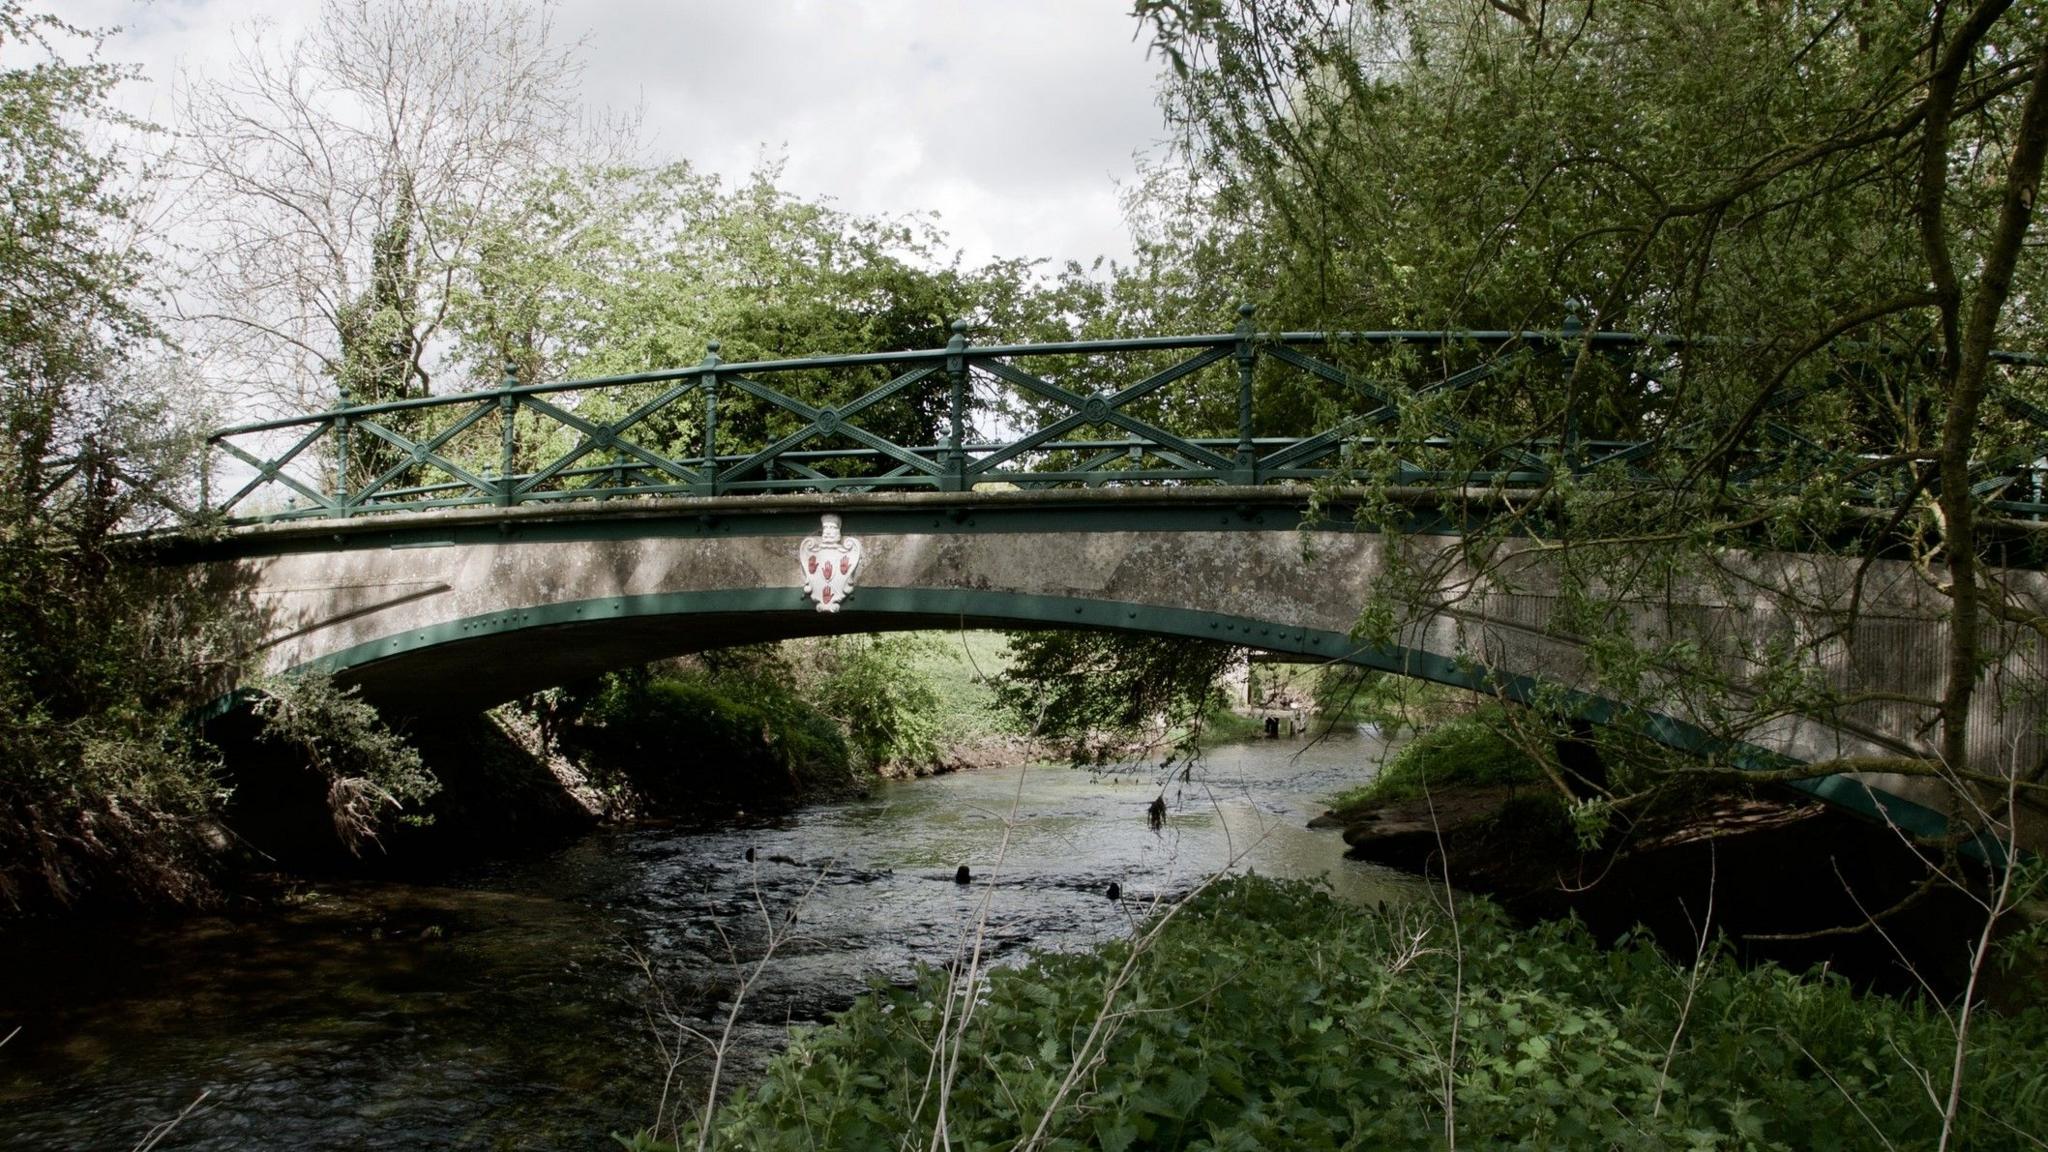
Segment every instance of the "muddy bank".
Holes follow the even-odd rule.
[[[1829,931],[1862,925],[1921,890],[1929,871],[1919,855],[1892,830],[1834,807],[1774,789],[1712,797],[1650,810],[1591,850],[1581,849],[1561,808],[1549,794],[1526,787],[1451,787],[1419,799],[1395,801],[1315,821],[1323,827],[1341,826],[1350,856],[1445,880],[1460,889],[1487,894],[1527,921],[1575,915],[1603,938],[1614,938],[1640,923],[1674,956],[1692,955],[1704,923],[1726,938],[1746,961],[1773,961],[1798,971],[1822,962],[1862,985],[1899,992],[1919,987],[1920,978],[1945,995],[1959,989],[1967,975],[1965,943],[1981,928],[1981,912],[1967,894],[1939,883],[1883,919],[1884,933]]]
[[[1015,768],[1021,765],[1062,759],[1061,750],[1044,741],[1018,735],[990,734],[959,741],[943,748],[931,758],[913,762],[892,762],[881,765],[877,772],[883,779],[899,781],[946,775],[957,772]]]

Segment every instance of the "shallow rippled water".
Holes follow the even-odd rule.
[[[325,885],[298,907],[253,918],[205,917],[172,923],[25,925],[0,934],[0,1032],[22,1028],[0,1051],[0,1149],[128,1149],[204,1091],[207,1098],[158,1146],[165,1149],[597,1148],[652,1119],[662,1076],[648,1015],[656,999],[644,971],[688,1018],[721,1021],[733,954],[750,961],[763,945],[762,904],[776,917],[800,902],[796,929],[743,1011],[740,1080],[771,1053],[791,1024],[823,1020],[876,979],[903,980],[916,962],[946,963],[989,903],[986,949],[1013,961],[1032,948],[1083,948],[1129,928],[1153,899],[1175,896],[1230,861],[1272,876],[1324,877],[1342,897],[1363,902],[1414,898],[1414,880],[1344,858],[1339,837],[1303,827],[1326,795],[1371,776],[1383,745],[1366,735],[1305,744],[1280,740],[1213,749],[1188,781],[1168,785],[1169,819],[1155,834],[1144,815],[1159,786],[1150,770],[1091,772],[1042,765],[888,785],[866,800],[809,808],[774,826],[688,831],[642,828],[599,832],[544,858],[474,869],[443,883]],[[683,1071],[688,1093],[701,1094],[703,1070]],[[953,883],[959,863],[973,869],[973,885]],[[1122,885],[1121,905],[1104,896],[1111,881]]]

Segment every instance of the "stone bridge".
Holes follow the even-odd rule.
[[[263,612],[268,670],[323,669],[396,716],[481,708],[579,677],[677,654],[796,636],[912,629],[1083,627],[1188,637],[1359,665],[1525,699],[1547,691],[1576,694],[1583,714],[1604,722],[1614,707],[1597,695],[1582,641],[1556,627],[1554,554],[1520,543],[1478,565],[1454,531],[1385,535],[1357,528],[1341,508],[1309,521],[1302,489],[1265,486],[732,496],[443,509],[400,516],[296,520],[239,527],[214,540],[182,545],[177,559],[232,574]],[[1758,763],[1933,755],[1932,712],[1905,698],[1940,695],[1946,606],[1906,565],[1878,560],[1867,574],[1861,613],[1847,633],[1819,645],[1834,688],[1886,696],[1821,715],[1764,714],[1733,731],[1709,723],[1674,680],[1669,706],[1647,721],[1654,736],[1680,748],[1717,747]],[[1853,562],[1833,555],[1754,551],[1726,557],[1745,595],[1690,593],[1626,609],[1644,638],[1688,630],[1748,641],[1816,631],[1796,605],[1845,603]],[[1978,720],[1970,741],[1979,763],[2038,764],[2041,652],[2022,644],[1988,677]],[[831,512],[864,552],[842,611],[820,612],[804,592],[797,550]],[[1925,780],[1866,774],[1808,783],[1808,790],[1927,832],[1939,824]],[[1434,592],[1384,645],[1352,640],[1359,614],[1398,556],[1404,571],[1429,568]],[[2037,572],[2005,573],[2016,597],[2048,606],[2048,585]],[[1765,669],[1730,667],[1737,684]]]

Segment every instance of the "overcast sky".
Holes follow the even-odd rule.
[[[556,7],[559,29],[571,36],[586,34],[584,96],[593,109],[642,109],[644,149],[649,159],[684,158],[700,169],[742,178],[765,153],[785,156],[785,187],[862,212],[936,211],[955,244],[974,260],[999,255],[1081,260],[1129,255],[1117,190],[1133,178],[1135,154],[1154,149],[1163,132],[1152,92],[1156,69],[1125,0],[565,0]],[[311,21],[319,0],[65,0],[51,8],[77,24],[125,29],[106,46],[108,59],[141,65],[147,80],[130,86],[123,103],[161,124],[175,124],[171,82],[180,68],[199,74],[222,68],[258,11],[287,39]]]

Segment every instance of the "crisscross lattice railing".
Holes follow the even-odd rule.
[[[732,364],[711,353],[696,367],[551,384],[521,383],[509,372],[499,389],[371,404],[229,428],[212,435],[204,507],[233,522],[678,494],[704,496],[801,491],[968,491],[978,486],[1241,485],[1314,481],[1364,464],[1402,484],[1539,486],[1563,472],[1651,479],[1654,462],[1740,433],[1718,451],[1734,483],[1768,483],[1824,464],[1851,478],[1856,498],[1880,506],[1925,483],[1926,471],[1852,418],[1825,444],[1784,415],[1835,391],[1824,383],[1790,383],[1762,399],[1747,429],[1680,427],[1672,421],[1668,383],[1687,346],[1666,338],[1578,330],[1465,332],[1257,333],[1247,307],[1234,333],[1031,345],[973,346],[959,324],[946,348]],[[1978,489],[2010,516],[2047,515],[2048,408],[2007,389],[2001,449],[1980,464]],[[1504,420],[1537,372],[1557,382],[1594,362],[1641,408],[1631,413],[1526,410]],[[2003,356],[2001,372],[2035,366],[2028,357]]]

